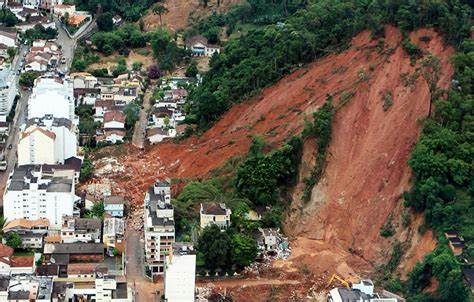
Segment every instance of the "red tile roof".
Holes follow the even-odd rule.
[[[13,267],[33,267],[34,260],[34,256],[13,256],[12,258],[11,256],[10,266]]]
[[[125,123],[126,116],[123,112],[115,110],[111,111],[109,111],[104,114],[104,123],[113,121],[117,121],[123,123]]]

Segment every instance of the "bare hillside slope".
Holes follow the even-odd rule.
[[[439,35],[431,30],[420,30],[411,34],[412,41],[425,50],[425,56],[412,67],[409,57],[400,46],[401,35],[398,30],[388,27],[384,42],[372,39],[367,31],[355,37],[350,48],[341,53],[328,56],[296,71],[248,102],[236,105],[224,115],[220,121],[200,137],[194,137],[178,143],[162,143],[138,154],[132,147],[119,160],[124,166],[124,173],[112,177],[116,190],[128,195],[135,204],[141,204],[145,190],[159,176],[188,179],[206,177],[211,170],[223,165],[229,157],[246,154],[252,136],[258,134],[276,146],[302,130],[306,118],[325,102],[327,94],[333,95],[337,107],[343,98],[346,104],[339,109],[335,116],[332,141],[329,150],[328,165],[322,180],[314,189],[310,201],[306,204],[301,201],[301,184],[296,188],[291,212],[286,223],[288,233],[294,237],[294,252],[289,262],[275,264],[292,269],[303,262],[315,271],[361,272],[371,270],[373,264],[386,262],[393,240],[380,237],[380,228],[392,214],[394,226],[398,226],[396,237],[404,241],[419,240],[408,252],[406,265],[410,266],[434,245],[429,232],[422,238],[411,228],[404,230],[400,227],[401,193],[408,189],[411,172],[407,164],[410,153],[418,138],[421,127],[420,121],[428,115],[431,94],[423,72],[427,70],[421,63],[430,53],[440,59],[439,87],[444,89],[449,86],[453,70],[448,61],[453,52],[453,48],[445,47]],[[301,173],[301,179],[310,171],[314,149],[309,140],[305,145],[305,153]],[[389,92],[392,97],[392,105],[383,105]]]

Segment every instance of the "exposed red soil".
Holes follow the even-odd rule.
[[[333,137],[329,150],[328,163],[324,176],[314,189],[311,200],[306,204],[301,201],[301,186],[295,191],[292,211],[287,220],[287,231],[294,239],[294,253],[284,265],[290,271],[303,263],[316,272],[366,273],[371,270],[373,264],[386,262],[391,251],[391,240],[380,236],[380,228],[392,212],[397,234],[403,233],[400,224],[401,194],[410,187],[409,181],[411,174],[407,161],[421,130],[420,121],[428,115],[430,94],[426,80],[421,76],[412,76],[421,65],[410,66],[410,59],[400,46],[401,34],[397,29],[387,27],[384,49],[376,48],[378,40],[371,40],[369,32],[364,32],[355,37],[350,48],[339,54],[330,55],[296,71],[251,100],[234,106],[208,131],[200,137],[194,137],[178,143],[165,142],[141,152],[129,146],[128,153],[120,158],[125,167],[125,172],[112,178],[117,184],[116,191],[127,195],[134,204],[141,205],[145,190],[158,177],[167,176],[176,179],[207,178],[210,171],[221,166],[231,157],[246,154],[252,135],[260,135],[276,146],[302,130],[306,118],[325,102],[327,93],[333,95],[337,106],[343,92],[351,92],[355,95],[336,113],[333,126]],[[438,87],[445,89],[449,87],[454,68],[447,62],[455,50],[444,45],[439,35],[431,30],[419,30],[411,35],[413,42],[440,59],[441,65]],[[306,142],[302,177],[311,170],[313,158],[311,142]],[[430,251],[434,242],[428,234],[418,239],[426,243],[413,242],[424,247],[423,252]],[[383,97],[390,91],[393,96],[393,104],[386,112],[383,108]],[[422,257],[422,253],[412,253],[413,257],[406,263],[407,269]],[[401,79],[404,73],[413,78],[410,83]],[[421,36],[430,36],[429,42],[419,42]]]
[[[241,1],[239,0],[220,0],[221,4],[217,8],[217,0],[213,0],[209,1],[207,9],[203,7],[199,0],[175,0],[171,1],[167,1],[165,5],[168,10],[167,14],[163,14],[161,20],[162,24],[161,25],[159,16],[150,12],[143,18],[145,26],[145,30],[152,30],[157,28],[163,26],[173,31],[177,31],[185,28],[189,26],[189,19],[193,18],[197,19],[206,16],[210,15],[212,11],[224,12],[232,5]]]

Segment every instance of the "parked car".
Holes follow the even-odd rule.
[[[9,144],[7,148],[10,150],[13,148],[12,144]]]

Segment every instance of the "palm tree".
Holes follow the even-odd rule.
[[[157,3],[153,8],[152,10],[154,14],[158,14],[160,19],[160,24],[162,27],[162,15],[168,12],[169,10],[163,5],[159,3]]]

